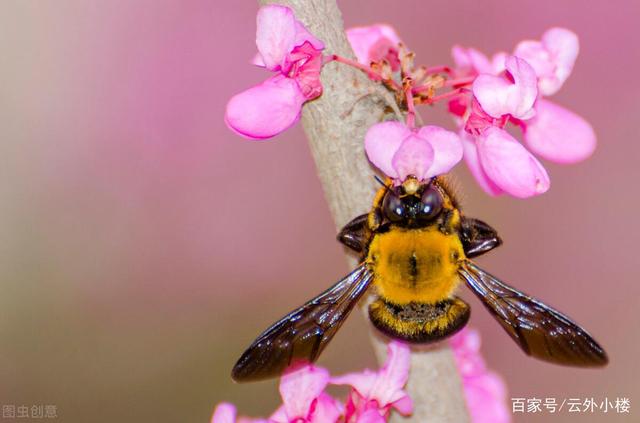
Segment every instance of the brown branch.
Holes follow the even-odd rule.
[[[376,187],[374,173],[366,158],[363,146],[364,134],[370,126],[390,116],[385,116],[385,110],[391,106],[395,111],[396,118],[402,118],[393,97],[379,85],[372,82],[361,72],[339,63],[332,62],[323,67],[321,78],[324,91],[320,98],[306,104],[303,110],[302,120],[328,204],[338,229],[354,217],[369,210]],[[406,422],[450,422],[463,423],[469,421],[460,380],[452,353],[444,342],[431,348],[417,347],[413,348],[410,377],[407,388],[415,404],[414,414],[408,420],[396,415],[391,420]],[[293,9],[297,19],[301,20],[310,31],[326,44],[326,53],[355,58],[346,38],[341,14],[335,0],[259,0],[260,4],[282,4]],[[381,335],[372,332],[372,343],[379,361],[383,361],[386,354],[386,341]],[[354,256],[349,256],[350,263],[355,264]]]

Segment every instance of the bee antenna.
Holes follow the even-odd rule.
[[[379,184],[388,189],[389,188],[386,184],[381,178],[376,175],[374,175],[374,178]]]

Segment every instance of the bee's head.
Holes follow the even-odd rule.
[[[383,199],[381,209],[386,219],[393,223],[404,223],[413,226],[429,222],[438,216],[443,208],[444,201],[443,194],[434,181],[435,179],[423,182],[418,181],[416,178],[408,177],[401,185],[388,187]]]

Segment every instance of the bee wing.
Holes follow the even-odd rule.
[[[242,355],[233,368],[232,378],[239,382],[258,380],[279,376],[288,366],[297,362],[313,362],[327,345],[363,294],[371,281],[372,274],[364,263],[326,291],[285,316],[262,333]]]
[[[481,299],[483,303],[505,330],[519,345],[526,354],[545,361],[568,366],[589,367],[604,366],[608,361],[606,353],[594,339],[582,328],[561,313],[537,300],[506,285],[468,260],[460,267],[459,272],[473,292]]]

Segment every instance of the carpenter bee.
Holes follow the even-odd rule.
[[[499,246],[502,242],[496,231],[486,223],[463,215],[458,204],[443,176],[422,182],[410,176],[400,186],[388,180],[376,194],[371,211],[352,220],[339,233],[338,240],[361,255],[361,262],[354,270],[327,290],[285,316],[262,333],[244,353],[233,368],[232,376],[235,381],[252,381],[278,376],[290,365],[299,361],[315,361],[367,290],[373,291],[374,299],[368,308],[370,320],[377,329],[390,337],[412,343],[428,343],[441,340],[457,332],[468,322],[470,307],[453,293],[463,280],[509,335],[527,355],[556,364],[583,367],[604,366],[608,361],[606,353],[587,332],[561,313],[539,301],[505,284],[470,260]]]

